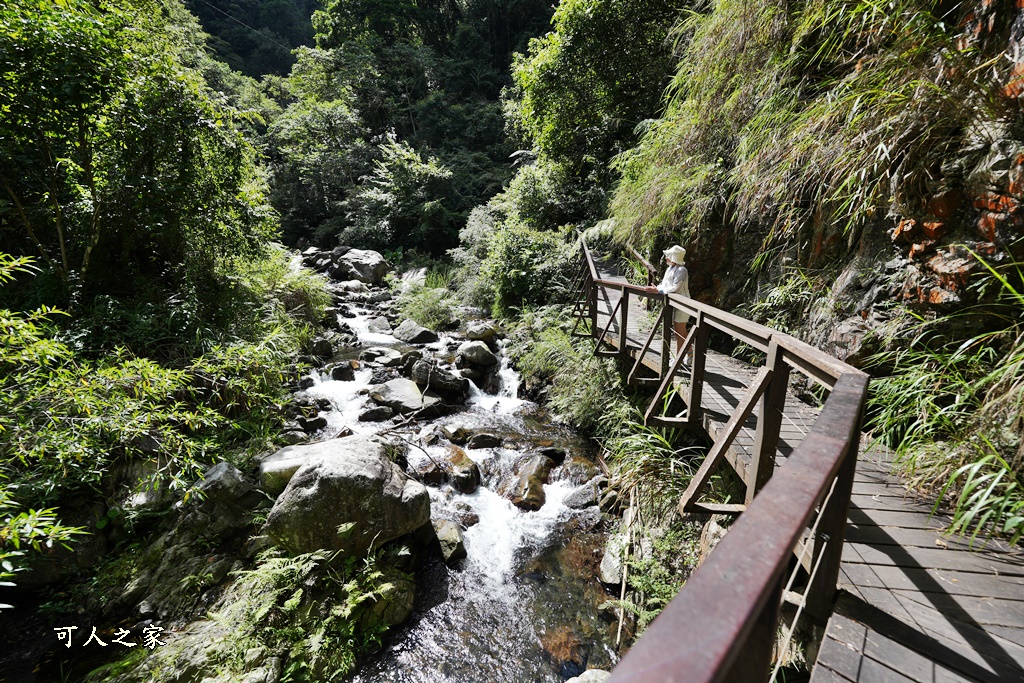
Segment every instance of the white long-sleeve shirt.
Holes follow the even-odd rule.
[[[690,295],[688,285],[688,271],[683,265],[673,265],[667,269],[662,281],[658,286],[658,291],[663,294],[679,294],[689,299]]]

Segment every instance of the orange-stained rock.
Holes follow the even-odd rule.
[[[936,243],[935,240],[926,239],[914,244],[910,248],[908,255],[909,259],[913,260],[918,256],[933,251]]]
[[[922,223],[922,230],[926,237],[932,240],[938,240],[947,233],[947,225],[941,221],[926,221]]]
[[[987,212],[983,212],[977,221],[976,226],[979,233],[987,242],[997,242],[997,230],[1000,226],[1007,218],[1006,214]]]
[[[940,287],[934,287],[927,294],[927,302],[932,304],[939,305],[949,303],[956,303],[960,302],[960,298],[954,293]]]
[[[929,200],[926,207],[927,212],[936,217],[946,219],[950,218],[959,207],[962,201],[962,196],[960,192],[954,189],[936,195]]]
[[[891,237],[894,242],[901,239],[906,242],[912,242],[911,238],[917,229],[917,222],[913,219],[903,219],[898,223],[893,232]]]
[[[1007,82],[1002,91],[1004,95],[1009,98],[1018,98],[1024,91],[1024,62],[1020,62],[1015,64]]]
[[[972,258],[951,255],[943,252],[939,252],[927,260],[926,267],[936,276],[943,287],[953,292],[960,290],[966,285],[970,274],[977,268],[977,261]]]
[[[1012,211],[1017,208],[1018,202],[1012,197],[1000,194],[992,193],[988,193],[975,198],[972,203],[977,208],[989,211],[998,212],[1007,212]]]

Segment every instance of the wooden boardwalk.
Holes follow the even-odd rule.
[[[713,440],[717,439],[757,373],[756,368],[724,354],[709,350],[705,362],[704,386],[701,399],[702,419],[703,426]],[[818,415],[818,410],[799,400],[791,394],[787,394],[777,453],[778,465],[805,436]],[[752,412],[744,422],[739,433],[726,451],[726,459],[743,479],[752,461],[760,399]],[[653,320],[639,298],[629,297],[629,314],[627,318],[627,345],[634,357],[641,350],[650,331]],[[602,288],[598,301],[597,320],[599,330],[610,328],[604,340],[616,349],[620,338],[618,319],[609,317],[619,303],[620,291]],[[652,344],[645,354],[641,364],[650,370],[657,373],[662,365],[660,331],[655,338],[659,343]],[[603,280],[626,282],[612,264],[600,263],[600,275]],[[684,376],[677,384],[680,394],[688,385]]]
[[[932,512],[931,502],[918,502],[897,482],[885,457],[872,450],[860,453],[855,473],[839,581],[841,590],[811,674],[812,683],[849,682],[896,682],[1024,681],[1024,552],[1000,542],[942,535],[949,518]],[[716,440],[754,379],[757,369],[728,356],[708,350],[700,404],[703,427]],[[630,296],[626,335],[622,335],[615,312],[621,292],[602,287],[597,302],[597,334],[607,329],[603,343],[617,350],[623,339],[631,355],[636,358],[648,337],[652,319],[637,296]],[[808,432],[819,412],[790,394],[786,397],[783,423],[776,455],[776,467],[785,467],[785,459]],[[743,478],[753,458],[758,412],[755,408],[724,455]],[[662,367],[661,342],[652,344],[639,362],[657,375]],[[626,282],[612,266],[598,263],[601,281]],[[676,382],[681,395],[685,394],[686,376]]]
[[[840,580],[841,590],[812,674],[811,683],[840,682],[963,682],[1024,681],[1024,553],[1001,542],[943,535],[950,520],[944,515],[931,515],[931,504],[912,499],[891,474],[886,460],[870,453],[861,455],[856,472]]]

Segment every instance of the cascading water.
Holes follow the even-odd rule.
[[[463,523],[467,557],[454,569],[437,560],[417,569],[418,585],[415,611],[409,622],[390,636],[381,652],[365,663],[354,679],[360,683],[445,681],[449,680],[515,683],[530,681],[562,681],[589,668],[609,668],[614,661],[615,623],[602,617],[599,604],[609,599],[596,577],[605,535],[599,531],[600,514],[596,506],[573,510],[562,502],[572,490],[598,472],[589,443],[565,428],[551,424],[543,408],[517,397],[519,378],[499,349],[500,390],[493,396],[473,387],[465,411],[433,423],[500,435],[502,446],[464,451],[480,468],[483,482],[473,494],[460,493],[448,485],[430,488],[433,519],[455,519]],[[328,399],[335,408],[327,414],[326,437],[347,427],[358,433],[375,433],[388,425],[357,420],[359,413],[367,407],[366,388],[373,382],[371,369],[359,369],[353,381],[336,381],[318,373],[307,397]],[[544,486],[545,503],[532,513],[519,509],[503,494],[529,450],[556,445],[568,454]],[[345,321],[365,345],[404,347],[394,336],[368,331],[369,310],[361,309]],[[450,445],[411,446],[407,457],[412,470],[424,460],[445,461]],[[430,347],[442,353],[454,344],[445,336]]]

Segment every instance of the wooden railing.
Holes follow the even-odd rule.
[[[770,680],[780,607],[784,599],[796,607],[796,615],[824,624],[830,616],[835,595],[868,381],[866,374],[788,335],[686,297],[648,293],[643,287],[601,278],[592,253],[583,242],[576,311],[591,329],[579,335],[596,337],[598,354],[618,356],[630,366],[628,380],[658,386],[644,419],[650,424],[701,427],[701,401],[710,331],[716,330],[765,354],[765,360],[703,462],[679,504],[679,513],[696,511],[742,513],[719,544],[613,672],[612,681],[749,682]],[[826,389],[829,395],[806,435],[776,472],[775,458],[791,370],[807,376]],[[756,405],[760,405],[753,454],[745,469],[730,461],[745,483],[747,494],[743,505],[716,505],[698,502],[701,494],[740,428]],[[662,313],[642,345],[628,337],[629,297],[656,298],[664,303]],[[675,383],[685,350],[695,350],[685,395],[686,411],[683,417],[656,414]],[[671,364],[672,310],[689,312],[692,323],[682,350]],[[661,333],[660,367],[655,378],[639,377],[659,329]],[[612,291],[620,296],[603,329],[599,329],[598,299]],[[608,339],[614,322],[618,334]]]

